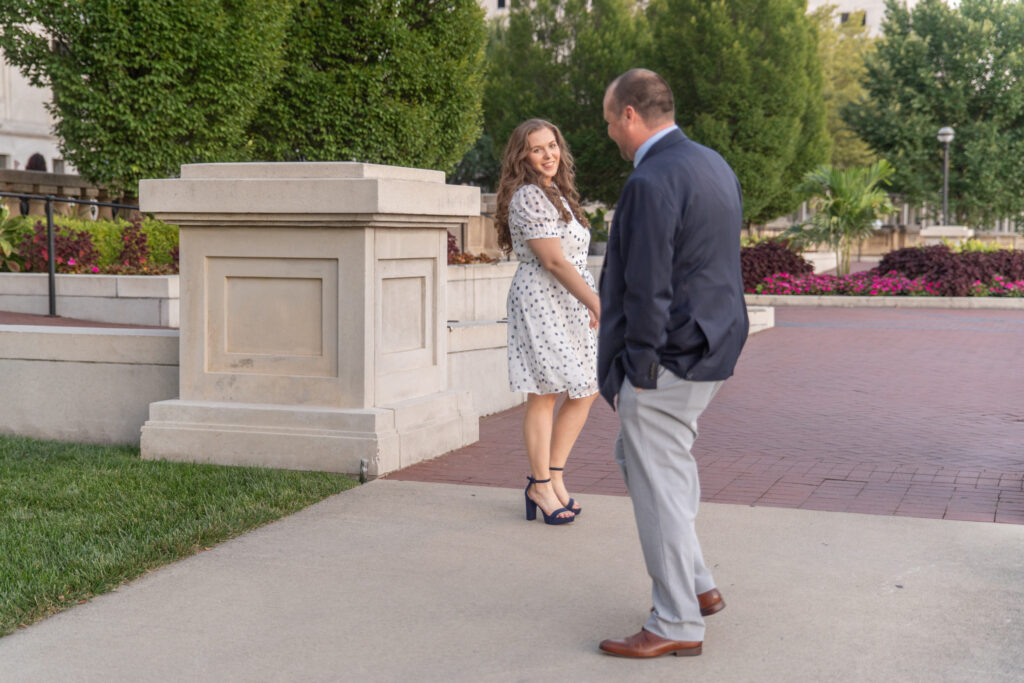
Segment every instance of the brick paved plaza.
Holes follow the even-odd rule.
[[[1024,524],[1024,311],[798,308],[778,307],[775,328],[750,337],[734,377],[727,382],[702,419],[696,452],[701,468],[703,500],[712,502]],[[520,431],[523,407],[482,419],[479,443],[390,475],[393,479],[523,488],[528,468]],[[607,494],[626,495],[625,487],[611,454],[618,427],[616,414],[599,399],[568,463],[566,478],[572,494]]]

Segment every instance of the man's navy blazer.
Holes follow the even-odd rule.
[[[695,381],[721,381],[731,376],[749,330],[740,263],[740,238],[742,226],[742,194],[738,180],[727,162],[716,152],[689,139],[681,130],[674,130],[651,146],[626,182],[616,207],[600,282],[601,313],[598,353],[598,374],[601,393],[612,405],[626,376],[636,388],[656,388],[659,364],[683,379]]]

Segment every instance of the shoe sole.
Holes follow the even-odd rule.
[[[720,601],[709,607],[701,609],[701,616],[704,617],[712,615],[723,610],[726,606],[724,600],[720,600]],[[651,607],[649,611],[654,612],[654,607]]]
[[[721,611],[726,607],[724,600],[719,600],[718,602],[708,607],[701,610],[701,616],[709,616]]]
[[[646,659],[655,658],[671,654],[678,657],[689,656],[698,656],[702,654],[702,645],[695,648],[690,648],[667,651],[659,654],[642,656],[618,653],[601,649],[600,652],[606,655],[623,658],[640,659]]]

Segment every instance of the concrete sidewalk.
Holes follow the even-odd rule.
[[[1019,369],[1024,367],[1024,311],[978,311],[931,309],[858,309],[786,307],[776,309],[775,327],[750,337],[734,374],[700,419],[700,436],[693,451],[699,465],[703,501],[707,502],[1024,524],[1024,387]],[[525,485],[527,459],[522,435],[523,407],[481,419],[479,442],[388,475],[389,479],[520,488]],[[567,464],[566,479],[571,494],[626,494],[625,483],[612,457],[619,421],[603,399],[597,400]]]
[[[631,680],[778,681],[1019,681],[1024,663],[1024,526],[716,504],[704,504],[698,527],[728,608],[709,619],[703,657],[631,661],[599,655],[596,644],[605,637],[630,635],[642,625],[650,598],[628,497],[583,495],[584,513],[576,523],[559,528],[523,522],[522,493],[510,489],[378,480],[150,575],[0,641],[0,681],[63,681],[614,681]]]

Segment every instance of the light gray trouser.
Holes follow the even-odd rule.
[[[664,368],[659,369],[658,388],[639,391],[626,379],[618,394],[620,429],[614,455],[622,471],[632,501],[646,566],[653,583],[652,592],[654,609],[645,625],[645,629],[664,638],[683,641],[704,641],[704,623],[696,595],[716,587],[704,560],[694,526],[700,495],[697,465],[690,451],[697,436],[697,420],[724,382],[692,382],[680,378]]]

